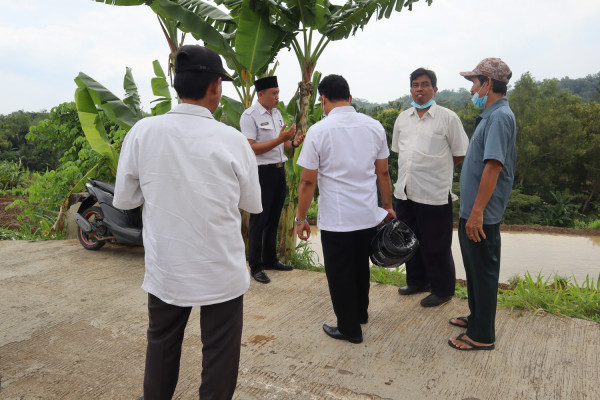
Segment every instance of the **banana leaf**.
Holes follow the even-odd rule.
[[[240,120],[241,116],[245,109],[242,103],[231,98],[227,96],[222,96],[221,101],[223,112],[227,117],[234,125],[239,131],[240,128]]]
[[[128,130],[142,117],[132,110],[120,99],[102,85],[81,71],[75,80],[79,88],[86,89],[92,99],[93,103],[102,108],[110,120],[119,125],[123,129]]]
[[[159,62],[156,59],[153,63],[154,72],[156,76],[151,79],[151,86],[154,95],[160,97],[150,103],[157,103],[151,110],[152,115],[161,115],[169,111],[172,106],[172,99],[165,73],[161,67]]]
[[[92,149],[105,157],[111,170],[115,173],[117,169],[118,161],[118,154],[111,144],[105,130],[95,103],[89,89],[84,87],[78,87],[75,93],[75,101],[80,122],[84,133]]]

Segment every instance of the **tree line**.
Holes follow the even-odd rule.
[[[516,81],[507,96],[517,119],[518,138],[517,145],[518,156],[515,183],[510,203],[503,222],[515,224],[535,224],[584,227],[600,218],[600,73],[579,79],[554,79],[537,81],[527,72]],[[33,112],[17,111],[0,117],[0,189],[13,190],[13,195],[26,197],[19,205],[33,217],[42,213],[56,215],[57,206],[77,181],[101,159],[86,142],[74,103],[63,103],[49,111]],[[442,90],[436,96],[437,103],[455,111],[459,116],[469,137],[473,134],[474,120],[481,112],[472,106],[469,92],[463,89],[457,91]],[[394,121],[399,113],[410,106],[410,95],[384,104],[377,104],[358,99],[353,100],[357,109],[374,117],[384,125],[390,145]],[[118,145],[125,133],[104,117],[103,123],[110,139]],[[397,156],[392,151],[389,164],[393,182],[397,176]],[[111,179],[110,172],[100,169],[97,174],[107,180]],[[455,171],[455,186],[460,174],[460,164]],[[29,180],[21,179],[28,173]],[[14,191],[19,185],[23,189]]]

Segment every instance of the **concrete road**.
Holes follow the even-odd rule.
[[[254,282],[245,297],[245,315],[240,372],[235,399],[279,399],[283,400],[324,399],[600,399],[600,324],[572,319],[500,309],[497,318],[497,348],[493,351],[459,352],[447,346],[447,338],[460,333],[462,329],[448,325],[448,319],[467,313],[467,301],[455,299],[440,308],[426,309],[419,306],[420,295],[400,297],[395,287],[375,284],[371,288],[370,321],[364,328],[364,343],[356,345],[331,339],[321,331],[323,322],[335,323],[324,274],[297,270],[290,272],[269,271],[272,281],[268,286]],[[85,251],[76,240],[38,242],[0,241],[0,368],[1,380],[0,399],[137,399],[142,393],[142,386],[147,316],[146,293],[139,288],[143,277],[143,249],[109,245],[97,252]],[[198,311],[194,311],[187,330],[176,399],[196,399],[200,376],[201,348]]]

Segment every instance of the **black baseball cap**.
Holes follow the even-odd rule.
[[[223,81],[233,81],[233,79],[224,69],[220,56],[214,51],[208,48],[198,45],[183,45],[178,51],[175,58],[175,73],[185,72],[189,71],[194,72],[206,72],[219,74]]]

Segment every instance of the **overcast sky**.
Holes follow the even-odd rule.
[[[424,2],[415,3],[412,13],[406,10],[393,14],[389,20],[373,21],[356,35],[345,40],[330,43],[317,64],[317,69],[325,75],[335,73],[345,76],[349,83],[353,96],[373,102],[387,102],[409,93],[409,73],[420,66],[432,69],[437,73],[439,90],[469,88],[468,82],[457,73],[471,69],[484,57],[500,57],[512,68],[514,81],[528,71],[538,80],[563,77],[580,78],[600,71],[600,1],[596,0],[452,0],[434,0],[430,7]],[[165,68],[169,50],[156,18],[148,7],[116,7],[88,0],[0,0],[0,115],[22,109],[28,111],[48,110],[64,101],[72,101],[76,86],[73,80],[81,70],[123,98],[122,81],[126,66],[131,66],[146,112],[153,97],[149,82],[153,75],[152,61],[158,59]],[[278,57],[280,64],[277,71],[281,92],[280,99],[287,102],[294,92],[300,77],[300,71],[294,53],[285,49]],[[235,91],[224,83],[224,93],[234,97]],[[185,44],[197,43],[190,35]]]

